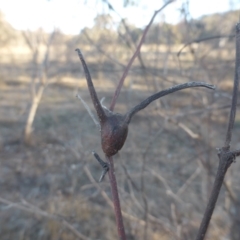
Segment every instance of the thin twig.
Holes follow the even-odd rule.
[[[126,69],[126,65],[125,65],[109,55],[109,53],[108,55],[104,49],[103,49],[93,41],[86,31],[83,30],[82,32],[86,37],[87,39],[90,43],[93,46],[100,52],[110,60],[111,60],[111,62],[115,63],[124,69],[125,67]],[[146,71],[153,76],[161,77],[164,81],[175,84],[177,82],[168,79],[165,75],[158,72],[159,73],[155,73],[150,71],[146,69],[143,70]],[[135,68],[130,71],[134,72],[138,72],[138,68]],[[144,67],[141,64],[142,68]]]
[[[87,32],[87,31],[84,30],[80,33],[84,34],[87,39],[91,45],[95,47],[97,50],[97,51],[101,53],[105,56],[112,62],[122,67],[123,70],[126,66],[117,60],[106,52],[107,51],[103,49],[93,41]]]
[[[212,85],[201,82],[188,82],[190,83],[186,83],[174,86],[170,88],[157,93],[149,97],[133,108],[125,115],[125,120],[128,124],[131,120],[131,119],[133,116],[135,114],[146,107],[152,102],[155,100],[160,98],[171,93],[184,89],[188,88],[201,87],[205,87],[210,89],[214,89],[215,87]]]
[[[201,169],[199,166],[194,172],[186,181],[178,190],[176,194],[176,195],[180,197],[180,195],[184,194],[183,193],[188,187],[193,180],[200,174],[201,170]]]
[[[173,199],[182,204],[184,204],[186,203],[182,200],[180,198],[177,194],[175,194],[169,185],[166,180],[160,173],[161,172],[157,172],[152,169],[148,168],[148,171],[161,182],[166,190],[166,193],[167,195],[172,197]]]
[[[88,112],[88,113],[97,127],[100,129],[100,125],[96,118],[95,117],[93,113],[86,102],[85,102],[79,93],[77,93],[76,97],[81,101],[85,108]]]
[[[126,31],[132,42],[131,44],[128,39],[127,41],[126,39],[128,46],[129,44],[130,48],[134,48],[134,51],[137,47],[137,46],[136,42],[133,37],[133,35],[132,35],[128,26],[126,23],[125,19],[123,18],[122,17],[113,7],[108,0],[104,0],[108,6],[108,8],[112,11],[116,13],[121,20],[121,22],[123,25]],[[142,69],[146,70],[146,68],[142,59],[140,51],[139,54],[137,56],[140,63]],[[118,33],[120,34],[119,30]]]
[[[171,0],[167,2],[158,10],[156,11],[155,12],[152,17],[149,23],[146,27],[144,31],[140,41],[134,54],[130,60],[119,82],[115,92],[113,96],[112,101],[110,106],[110,110],[113,111],[114,107],[115,107],[116,101],[119,95],[124,81],[128,73],[128,72],[131,67],[133,62],[138,55],[140,51],[142,45],[145,39],[147,33],[155,18],[158,13],[162,11],[165,7],[174,1],[176,0]]]
[[[171,228],[166,219],[162,218],[161,220],[158,218],[154,216],[149,213],[148,212],[148,217],[149,223],[153,224],[155,225],[156,223],[160,225],[165,231],[172,235],[174,235],[174,234],[171,230]],[[133,183],[133,181],[129,179],[128,184],[130,193],[129,194],[131,198],[134,203],[134,204],[141,212],[145,212],[145,210],[143,206],[141,204],[137,198],[134,193],[133,188],[136,188],[132,185]],[[143,226],[145,227],[147,224],[147,223]],[[139,190],[136,191],[139,192]]]
[[[239,200],[238,202],[238,198],[235,194],[233,190],[229,184],[226,180],[225,178],[223,184],[225,188],[228,193],[228,195],[231,200],[234,204],[238,204]]]
[[[183,50],[188,46],[194,43],[198,43],[210,40],[222,38],[228,38],[235,37],[235,35],[215,35],[217,36],[212,36],[203,38],[195,39],[191,41],[190,41],[183,46],[179,51],[177,54],[178,58],[179,57]]]

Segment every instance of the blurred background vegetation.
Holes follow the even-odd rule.
[[[57,29],[50,33],[40,29],[33,31],[16,31],[6,20],[0,11],[0,174],[0,235],[2,240],[19,239],[59,239],[66,240],[77,239],[71,227],[82,234],[78,239],[117,239],[115,220],[110,201],[111,197],[108,178],[101,183],[96,183],[101,173],[101,168],[90,153],[94,150],[102,156],[99,132],[81,102],[75,96],[78,91],[88,105],[93,109],[82,68],[74,49],[79,47],[84,55],[100,98],[105,98],[104,105],[109,106],[113,94],[118,81],[134,51],[143,31],[135,26],[127,19],[120,19],[116,25],[111,14],[116,10],[108,3],[109,13],[97,14],[93,28],[83,28],[78,35],[67,35]],[[163,20],[154,22],[149,31],[139,56],[135,61],[125,82],[116,106],[116,111],[123,113],[150,95],[176,84],[192,81],[202,81],[216,85],[216,91],[202,89],[186,90],[172,94],[153,103],[146,109],[135,116],[130,126],[128,138],[122,150],[115,157],[116,175],[119,185],[119,191],[128,239],[194,239],[211,189],[218,162],[216,148],[223,145],[230,104],[234,73],[235,51],[234,26],[239,19],[239,10],[207,15],[197,19],[190,19],[187,4],[179,9],[183,20],[176,24],[169,24]],[[207,239],[240,239],[240,208],[239,165],[238,160],[229,169],[210,227]],[[232,147],[240,148],[240,115],[237,111]],[[191,43],[185,47],[178,57],[178,52],[186,43]],[[206,41],[199,40],[215,36],[216,38]],[[126,6],[135,2],[123,1]]]

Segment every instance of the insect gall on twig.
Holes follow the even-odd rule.
[[[86,63],[82,54],[80,50],[76,49],[80,60],[83,66],[84,71],[92,101],[96,111],[99,120],[101,131],[101,142],[103,151],[108,158],[116,154],[123,146],[127,137],[128,131],[128,126],[130,123],[132,118],[135,114],[148,106],[152,102],[162,97],[174,92],[188,88],[201,87],[209,88],[210,89],[214,89],[214,86],[203,82],[190,82],[182,84],[177,85],[167,89],[154,94],[143,101],[139,104],[134,107],[125,114],[115,113],[105,108],[103,108],[99,100],[93,84],[91,76]]]

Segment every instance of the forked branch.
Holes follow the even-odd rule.
[[[209,201],[204,214],[200,227],[197,234],[196,240],[203,240],[205,237],[212,215],[219,195],[220,190],[224,180],[225,175],[228,169],[234,161],[236,157],[240,155],[240,150],[230,151],[230,144],[232,136],[232,132],[235,120],[238,92],[240,73],[240,22],[236,26],[236,51],[235,72],[234,83],[231,107],[225,143],[223,148],[218,149],[219,164],[212,191],[210,195]]]

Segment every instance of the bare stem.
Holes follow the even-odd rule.
[[[230,151],[230,145],[232,134],[232,130],[234,125],[237,102],[238,89],[240,72],[240,22],[236,26],[236,52],[235,71],[234,84],[232,102],[230,113],[229,121],[227,131],[225,143],[224,147],[220,148],[218,153],[219,161],[219,165],[212,190],[207,207],[204,214],[200,227],[197,234],[196,240],[203,240],[205,236],[212,216],[219,194],[227,170],[235,159],[236,156],[239,156],[239,150]]]
[[[106,115],[101,105],[94,87],[89,70],[88,69],[87,65],[81,52],[80,49],[76,49],[75,51],[77,51],[78,55],[83,67],[89,90],[93,104],[97,113],[100,123],[105,121],[106,119]]]
[[[140,51],[142,45],[145,39],[147,33],[155,18],[158,13],[162,11],[165,7],[174,1],[175,0],[171,0],[167,2],[158,10],[156,11],[155,12],[152,17],[149,23],[146,27],[144,31],[140,41],[137,47],[135,52],[129,62],[125,69],[116,89],[115,93],[114,93],[110,107],[110,109],[112,112],[115,106],[116,102],[116,101],[119,95],[124,81],[127,75],[129,70],[131,67],[133,62],[138,55]]]
[[[188,82],[190,83],[186,83],[174,86],[170,88],[159,92],[149,97],[133,108],[125,115],[125,119],[126,123],[130,123],[131,119],[133,116],[135,114],[149,105],[151,102],[169,94],[180,90],[188,88],[201,87],[205,87],[210,89],[214,89],[215,87],[212,85],[201,82]]]
[[[107,157],[108,161],[109,161],[110,167],[109,171],[108,171],[111,188],[112,194],[113,202],[115,213],[116,222],[118,231],[118,234],[120,238],[120,240],[126,240],[125,232],[123,222],[121,208],[118,192],[117,184],[115,176],[114,166],[113,159],[112,157]]]

